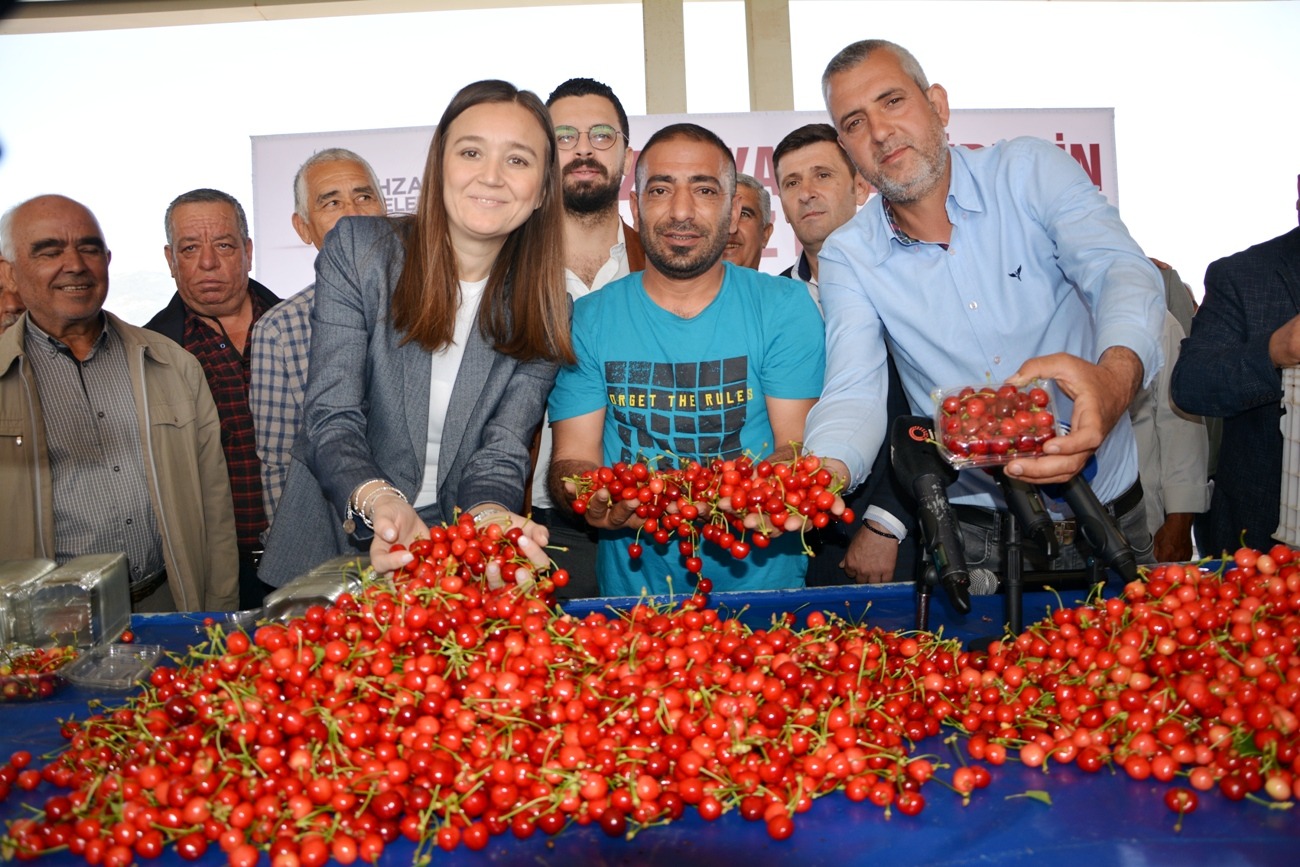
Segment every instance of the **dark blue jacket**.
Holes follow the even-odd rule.
[[[1286,234],[1210,264],[1205,277],[1206,293],[1172,374],[1171,391],[1174,402],[1186,412],[1225,419],[1210,510],[1197,525],[1197,542],[1202,554],[1211,556],[1238,548],[1244,530],[1247,545],[1266,551],[1273,543],[1271,536],[1278,526],[1283,442],[1280,430],[1282,390],[1281,370],[1273,365],[1268,350],[1270,335],[1300,313],[1300,231],[1299,227]]]

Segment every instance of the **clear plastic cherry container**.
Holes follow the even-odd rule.
[[[1050,384],[1036,381],[1023,388],[1005,384],[1000,386],[966,386],[936,391],[933,395],[936,404],[934,426],[938,450],[952,465],[960,468],[1004,465],[1017,458],[1041,454],[1045,442],[1062,433]]]
[[[121,644],[116,643],[96,646],[83,652],[80,657],[67,668],[64,676],[76,685],[97,690],[125,690],[132,689],[152,672],[163,653],[162,646],[154,644]]]
[[[56,563],[45,559],[0,561],[0,703],[36,700],[48,697],[64,685],[63,667],[77,656],[77,648],[60,646],[35,647],[21,639],[26,637],[26,605],[30,595],[44,577],[56,569]]]
[[[0,649],[16,640],[21,602],[42,577],[57,567],[53,561],[45,559],[0,561]]]

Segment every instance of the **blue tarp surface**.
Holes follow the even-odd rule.
[[[570,867],[609,865],[665,865],[691,867],[786,865],[840,867],[851,865],[1032,865],[1036,867],[1131,867],[1273,865],[1300,865],[1300,815],[1295,810],[1275,811],[1247,802],[1232,803],[1214,793],[1201,796],[1199,810],[1185,818],[1180,834],[1174,831],[1176,816],[1163,805],[1164,784],[1136,781],[1105,771],[1091,776],[1072,766],[1053,766],[1049,773],[1011,763],[992,770],[992,783],[963,808],[960,798],[936,783],[925,786],[926,808],[914,818],[884,812],[868,803],[854,804],[840,793],[817,800],[809,811],[796,817],[794,837],[782,843],[770,840],[762,823],[748,823],[733,812],[710,824],[689,810],[683,820],[643,831],[631,841],[609,838],[596,827],[572,828],[551,839],[540,833],[521,841],[508,834],[493,839],[483,852],[435,853],[434,864],[457,865],[495,864]],[[887,628],[909,629],[913,624],[915,595],[910,584],[742,594],[714,593],[714,603],[724,609],[741,612],[751,625],[765,625],[776,612],[823,610]],[[62,745],[56,719],[85,716],[90,698],[119,702],[127,693],[94,693],[68,687],[44,702],[0,704],[0,759],[21,748],[42,754]],[[936,595],[931,627],[965,639],[996,633],[1003,616],[1002,597],[976,598],[974,612],[962,618],[947,609]],[[180,650],[201,639],[201,615],[137,615],[131,624],[138,641]],[[0,820],[10,820],[22,814],[22,799],[37,805],[56,790],[44,785],[32,794],[15,791],[0,807]],[[1052,593],[1034,592],[1025,595],[1025,620],[1036,620],[1057,603]],[[414,847],[402,841],[386,848],[383,864],[411,864]],[[577,615],[610,605],[625,606],[633,600],[589,600],[565,606]],[[941,738],[932,738],[920,748],[951,764],[956,760]],[[38,864],[85,863],[65,852],[44,858]],[[224,865],[226,857],[214,846],[201,864]],[[1051,806],[1021,795],[1035,789],[1050,793]],[[170,851],[158,864],[189,864]]]

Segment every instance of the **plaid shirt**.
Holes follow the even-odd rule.
[[[267,525],[262,499],[260,468],[255,445],[254,427],[248,399],[250,368],[251,330],[242,355],[238,353],[217,321],[198,315],[186,305],[185,310],[183,347],[198,359],[204,371],[221,420],[223,451],[226,459],[233,499],[237,538],[241,552],[261,548],[260,535]],[[269,308],[255,293],[250,293],[252,305],[252,320],[255,324]]]
[[[276,507],[282,492],[290,461],[290,452],[299,428],[305,396],[311,331],[310,315],[315,292],[313,284],[294,296],[277,305],[257,322],[251,337],[251,380],[249,403],[255,427],[257,455],[261,462],[262,495],[268,522],[273,521]]]

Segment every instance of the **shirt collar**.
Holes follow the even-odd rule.
[[[803,281],[809,284],[813,282],[811,267],[806,251],[801,252],[795,264],[794,273]]]
[[[983,198],[978,184],[967,161],[969,150],[961,147],[950,146],[949,151],[952,166],[949,193],[947,200],[949,216],[953,216],[955,209],[971,213],[983,213],[985,209]]]
[[[45,351],[47,355],[62,354],[79,363],[91,361],[109,339],[109,330],[103,310],[98,315],[101,326],[100,333],[93,342],[90,352],[84,360],[77,359],[68,345],[42,330],[29,315],[27,319],[27,330],[25,336],[28,352]]]
[[[891,203],[882,196],[881,200],[884,215],[890,233],[893,239],[905,246],[910,246],[921,243],[906,233],[899,225],[892,207]]]
[[[983,199],[973,175],[966,161],[966,149],[950,145],[948,149],[951,165],[949,190],[946,200],[946,210],[951,222],[956,223],[952,218],[956,211],[979,213],[984,211]],[[891,205],[882,195],[877,195],[881,205],[883,221],[887,236],[905,247],[923,243],[909,236],[898,224]],[[893,245],[886,244],[878,261],[883,261],[891,250]]]
[[[616,243],[610,248],[609,258],[598,271],[598,275],[608,265],[609,261],[618,261],[626,258],[626,244],[625,225],[620,218],[617,225]],[[589,288],[584,281],[566,266],[564,272],[570,295],[576,298],[595,290]]]

